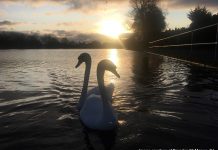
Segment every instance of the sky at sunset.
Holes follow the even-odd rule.
[[[115,36],[120,33],[131,32],[128,28],[128,24],[130,19],[128,15],[131,9],[131,7],[128,0],[0,0],[0,30],[5,30],[26,32],[49,33],[64,37],[65,36],[80,33],[88,34],[97,33],[103,34],[111,36]],[[211,11],[215,13],[218,7],[218,0],[164,0],[159,4],[166,14],[166,20],[169,28],[182,27],[186,27],[191,23],[187,18],[187,12],[191,9],[198,5],[206,5]],[[118,29],[111,34],[110,35],[112,29]]]

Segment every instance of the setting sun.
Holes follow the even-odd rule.
[[[124,32],[125,30],[124,26],[121,23],[121,22],[114,20],[104,20],[106,21],[102,21],[100,24],[100,32],[105,35],[115,38],[118,38],[120,34]]]

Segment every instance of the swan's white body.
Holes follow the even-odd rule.
[[[107,65],[108,61],[101,61],[98,66],[97,73],[98,84],[99,86],[92,89],[87,92],[89,75],[91,66],[89,64],[90,68],[87,68],[87,64],[86,66],[86,70],[84,79],[84,83],[82,92],[78,107],[80,111],[80,118],[84,125],[88,127],[89,128],[99,130],[110,130],[115,128],[117,124],[117,118],[116,113],[115,115],[111,102],[112,104],[112,97],[114,89],[114,84],[109,84],[106,88],[104,85],[104,71],[107,69],[103,68]]]
[[[100,95],[91,94],[87,99],[83,107],[80,112],[80,118],[84,125],[88,127],[89,128],[99,130],[113,130],[117,123],[117,117],[110,102],[109,102],[107,107],[104,107],[103,101]]]
[[[96,95],[100,95],[99,87],[97,87],[99,86],[95,87],[89,90],[88,91],[85,95],[84,93],[84,96],[81,96],[77,107],[78,107],[79,110],[81,110],[84,104],[88,99],[88,97],[92,95],[92,94]],[[112,97],[114,89],[114,85],[112,82],[111,84],[109,84],[106,86],[106,90],[108,94],[108,99],[111,103],[112,101]]]

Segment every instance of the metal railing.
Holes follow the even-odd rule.
[[[163,48],[172,47],[176,47],[191,46],[190,53],[192,52],[193,46],[202,45],[215,45],[215,52],[214,57],[215,61],[217,59],[218,43],[218,23],[210,25],[207,26],[192,30],[178,34],[171,36],[170,36],[163,38],[153,41],[149,42],[150,46],[151,45],[153,46],[148,47],[152,49],[153,48]],[[216,26],[216,41],[212,42],[207,42],[193,43],[194,34],[197,30],[198,31],[209,28],[214,27]],[[160,45],[153,45],[156,43],[170,39],[178,37],[183,35],[190,34],[191,32],[191,43],[177,44]]]

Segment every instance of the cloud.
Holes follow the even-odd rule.
[[[13,22],[6,20],[2,20],[4,21],[0,21],[0,26],[11,26],[21,24],[18,22]]]
[[[5,14],[6,13],[0,10],[0,16],[4,16]]]
[[[168,3],[166,5],[170,8],[182,8],[180,9],[188,8],[192,8],[198,5],[203,6],[210,7],[215,8],[213,7],[218,7],[218,0],[162,0],[163,4],[164,2]]]
[[[70,39],[74,40],[72,41],[83,42],[98,41],[103,43],[106,42],[110,42],[115,40],[107,36],[101,34],[95,33],[86,34],[84,33],[79,33],[77,34],[76,35],[71,37]]]
[[[71,38],[81,33],[77,31],[73,31],[59,30],[46,30],[47,33],[53,34],[58,37],[62,37]]]
[[[28,3],[34,5],[38,5],[48,4],[53,4],[66,5],[69,9],[73,9],[90,8],[95,8],[100,4],[104,5],[119,4],[124,2],[125,3],[129,3],[129,0],[1,0],[0,3]],[[169,3],[168,4],[168,6],[185,7],[187,7],[199,5],[205,5],[211,7],[217,7],[218,5],[218,0],[160,0],[160,1]]]
[[[60,22],[62,23],[57,23],[58,26],[80,26],[84,24],[86,22]]]
[[[47,31],[43,31],[45,32],[40,34],[50,34],[60,38],[65,38],[78,42],[85,42],[98,41],[103,43],[106,42],[112,41],[115,40],[107,36],[101,34],[95,33],[82,33],[78,31],[72,31],[74,30],[69,31],[63,30],[45,30]]]
[[[0,31],[4,31],[8,29],[4,27],[2,27],[0,26]]]
[[[81,28],[85,29],[87,26],[87,22],[88,24],[89,20],[85,20],[85,19],[80,21],[66,22],[60,22],[56,24],[58,27],[63,28],[66,30],[66,29],[70,29],[75,28],[73,29],[77,28]],[[93,26],[96,27],[92,24],[91,24],[87,27],[91,27],[89,29],[93,27]]]
[[[22,3],[30,4],[34,6],[40,5],[38,6],[40,6],[44,4],[53,4],[58,5],[56,4],[62,5],[66,5],[69,9],[73,9],[90,8],[94,8],[100,4],[102,4],[106,5],[110,3],[117,3],[124,2],[128,2],[128,0],[1,0],[0,3],[9,3],[7,4]]]

